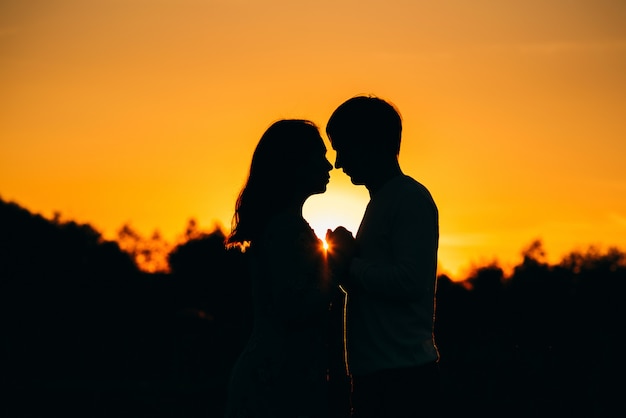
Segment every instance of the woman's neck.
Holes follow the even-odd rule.
[[[287,205],[284,209],[284,213],[294,216],[302,218],[303,217],[302,212],[303,212],[304,200],[301,201],[299,200],[295,202]]]

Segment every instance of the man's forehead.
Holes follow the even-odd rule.
[[[352,135],[348,136],[343,136],[339,138],[331,140],[331,144],[334,149],[347,149],[362,148],[362,147],[366,141],[365,141],[357,135]]]

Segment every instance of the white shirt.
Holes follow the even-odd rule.
[[[350,265],[352,288],[348,290],[347,319],[347,339],[348,360],[351,372],[356,375],[367,374],[378,370],[417,366],[437,360],[439,356],[433,334],[438,241],[438,211],[430,193],[423,185],[408,176],[401,175],[392,179],[372,196],[356,236],[359,252]]]

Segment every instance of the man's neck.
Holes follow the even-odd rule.
[[[368,181],[365,185],[369,192],[371,198],[389,181],[394,178],[398,176],[403,174],[398,162],[396,160],[394,163],[384,167],[376,173],[370,181]]]

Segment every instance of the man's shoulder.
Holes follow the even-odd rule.
[[[409,175],[404,174],[404,175],[399,176],[398,183],[404,187],[426,189],[426,186],[425,186],[420,182],[413,177]]]
[[[434,202],[431,194],[428,188],[422,183],[410,176],[406,175],[403,175],[398,177],[394,183],[393,194],[401,198],[416,198],[420,200],[425,198]]]

